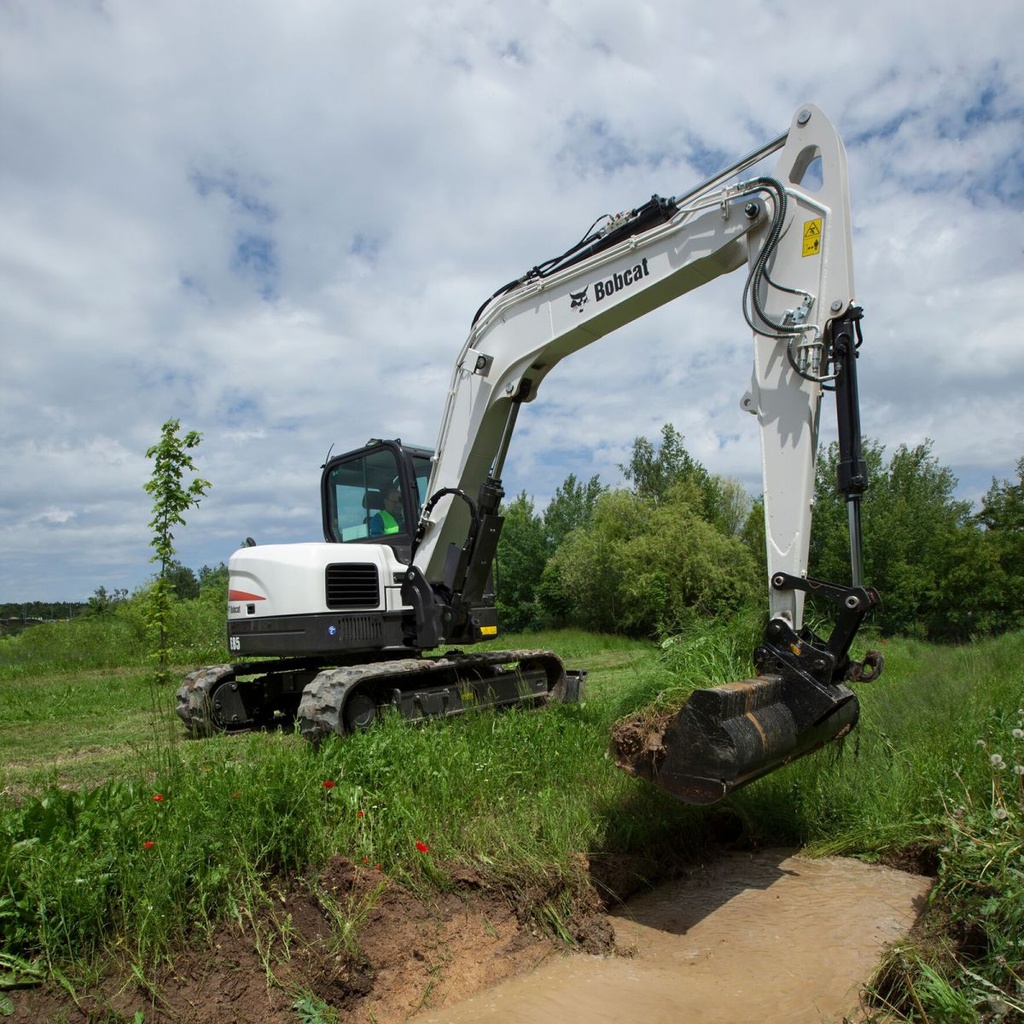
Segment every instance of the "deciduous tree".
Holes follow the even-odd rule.
[[[210,487],[210,482],[197,476],[186,482],[185,477],[197,471],[190,452],[200,445],[202,435],[192,430],[183,437],[179,436],[180,422],[175,418],[164,423],[159,442],[148,449],[145,455],[154,461],[153,473],[143,488],[153,498],[153,517],[149,524],[153,532],[150,545],[155,549],[150,561],[158,564],[159,569],[156,581],[150,593],[148,620],[157,637],[158,682],[166,681],[169,643],[167,634],[171,602],[174,591],[170,570],[175,563],[174,529],[185,524],[184,514],[190,507],[197,506]]]
[[[535,596],[547,558],[548,549],[542,519],[534,512],[534,502],[523,491],[510,503],[503,508],[504,522],[499,542],[496,573],[497,606],[502,624],[506,629],[519,630],[532,625],[536,618]]]
[[[589,523],[592,518],[598,497],[604,490],[596,473],[584,485],[578,481],[574,473],[570,473],[556,490],[555,494],[545,509],[542,516],[549,557],[572,531]]]

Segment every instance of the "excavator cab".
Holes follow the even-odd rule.
[[[322,469],[322,505],[324,538],[330,543],[381,541],[406,554],[404,560],[408,561],[412,540],[430,473],[432,453],[428,450],[404,445],[397,440],[372,440],[364,447],[330,459]]]

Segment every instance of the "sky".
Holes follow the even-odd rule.
[[[383,436],[433,446],[453,365],[479,304],[504,283],[573,244],[600,215],[634,207],[654,194],[678,195],[781,133],[802,103],[818,104],[843,134],[850,164],[857,301],[865,310],[860,376],[863,433],[887,449],[931,441],[933,456],[959,478],[958,496],[977,502],[995,479],[1014,479],[1024,442],[1024,8],[1014,0],[992,0],[981,17],[951,0],[806,4],[792,0],[708,4],[684,0],[450,0],[386,5],[362,0],[174,0],[0,0],[0,602],[85,600],[99,588],[135,590],[152,576],[148,450],[169,418],[203,435],[193,458],[212,489],[174,536],[179,559],[192,568],[221,563],[249,535],[260,543],[320,540],[319,477],[324,458]],[[634,441],[672,423],[707,469],[761,492],[756,422],[738,408],[750,380],[751,340],[740,310],[742,271],[684,297],[562,362],[522,412],[502,478],[509,497],[525,491],[540,511],[569,473],[617,486]],[[835,432],[826,406],[822,440]]]

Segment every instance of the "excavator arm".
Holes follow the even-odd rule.
[[[501,474],[521,405],[534,399],[544,378],[562,359],[651,311],[724,274],[746,268],[741,303],[754,340],[753,375],[740,407],[757,417],[760,430],[767,551],[769,614],[764,640],[755,653],[758,678],[698,692],[666,730],[664,741],[645,752],[620,751],[622,764],[690,802],[708,802],[850,730],[857,719],[857,701],[843,680],[875,677],[882,667],[876,656],[852,663],[848,653],[863,616],[879,601],[876,592],[861,585],[859,500],[867,479],[860,447],[856,375],[860,312],[854,301],[849,192],[844,144],[823,112],[810,105],[798,109],[788,132],[688,193],[668,199],[657,197],[604,223],[565,254],[538,266],[495,293],[480,309],[457,361],[446,398],[430,479],[403,588],[403,600],[414,609],[418,646],[478,640],[471,611],[485,589],[500,534]],[[836,392],[841,456],[840,480],[850,511],[852,586],[808,580],[807,567],[821,401],[825,389]],[[825,641],[802,624],[806,594],[819,594],[836,604],[836,627]],[[742,175],[777,151],[774,173],[742,180]]]

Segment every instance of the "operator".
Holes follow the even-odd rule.
[[[404,528],[400,490],[391,487],[386,494],[384,501],[384,508],[372,516],[369,523],[369,531],[371,536],[378,536],[396,534]]]

